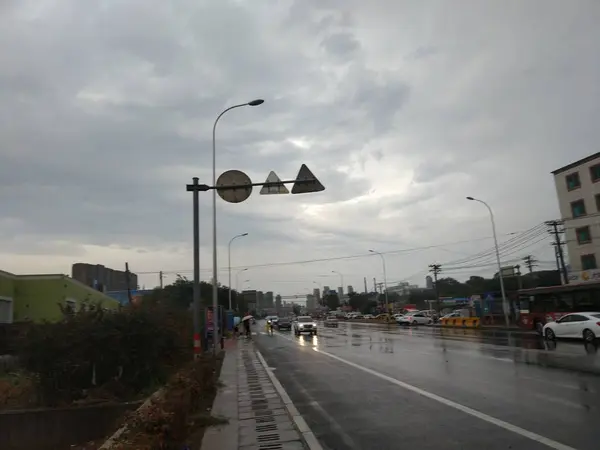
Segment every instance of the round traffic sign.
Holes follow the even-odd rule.
[[[228,170],[220,175],[216,182],[217,192],[222,199],[230,203],[239,203],[244,201],[249,198],[252,192],[251,180],[244,172],[237,170]],[[222,186],[222,190],[218,188]]]

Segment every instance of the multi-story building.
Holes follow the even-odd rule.
[[[434,283],[432,277],[428,275],[425,279],[426,288],[429,289],[433,289],[434,287]]]
[[[264,293],[264,308],[273,308],[275,307],[274,302],[274,294],[272,291],[268,291]]]
[[[277,294],[275,298],[275,307],[278,313],[280,313],[282,309],[282,299],[281,295]]]
[[[315,310],[316,307],[315,296],[311,294],[307,294],[306,299],[306,307],[307,311],[311,311]]]
[[[355,293],[354,289],[352,285],[348,285],[347,287],[347,291],[348,295],[351,295]]]
[[[321,296],[319,288],[314,288],[313,291],[313,296],[314,296],[317,303],[320,304],[321,302]]]
[[[598,280],[600,273],[598,267],[600,256],[600,153],[597,153],[553,171],[561,218],[564,224],[566,245],[568,250],[569,272],[569,282],[582,282],[588,280]]]
[[[114,270],[98,264],[77,263],[72,265],[72,278],[84,284],[102,292],[115,291],[124,291],[128,289],[137,289],[138,285],[138,278],[136,274],[130,272],[128,277],[125,271]]]

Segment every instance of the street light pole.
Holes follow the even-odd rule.
[[[239,275],[243,272],[247,271],[248,269],[249,268],[245,268],[240,270],[236,273],[236,291],[239,291],[238,287],[239,283]]]
[[[332,269],[332,273],[334,273],[340,276],[342,290],[342,294],[343,294],[344,284],[344,279],[343,274],[337,271],[333,270]],[[342,300],[341,298],[340,301]]]
[[[381,257],[383,270],[384,282],[385,295],[386,309],[388,308],[389,304],[388,298],[387,281],[386,267],[385,258],[383,254],[379,252],[373,250],[369,250],[369,252],[376,254],[377,254]]]
[[[228,247],[228,288],[229,296],[228,294],[229,300],[229,309],[231,312],[232,308],[232,298],[231,275],[231,245],[234,240],[238,238],[244,237],[248,235],[248,233],[245,233],[234,236],[229,242]]]
[[[216,344],[219,335],[218,306],[218,272],[217,249],[217,232],[216,203],[217,189],[213,189],[212,204],[213,240],[213,286],[212,293],[213,315],[213,354],[216,354],[217,345]],[[249,102],[232,106],[225,109],[218,115],[214,123],[212,133],[212,185],[216,187],[216,128],[219,121],[222,116],[229,111],[238,108],[248,106],[258,106],[265,102],[261,99],[257,99]]]
[[[505,319],[505,323],[508,328],[509,325],[509,317],[508,312],[509,310],[507,301],[506,296],[501,264],[499,248],[498,243],[494,215],[492,210],[490,206],[484,201],[471,197],[466,197],[467,200],[474,201],[481,203],[488,209],[490,216],[492,227],[497,262],[498,270],[498,275],[500,282],[501,292]]]

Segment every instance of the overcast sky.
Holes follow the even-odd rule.
[[[192,197],[184,188],[194,175],[209,184],[212,176],[211,133],[213,120],[225,107],[259,98],[266,99],[262,106],[236,109],[223,116],[217,130],[217,173],[237,168],[261,183],[272,169],[282,178],[293,179],[304,162],[327,188],[316,194],[260,196],[256,189],[245,203],[230,204],[218,199],[219,280],[227,285],[227,244],[235,234],[250,233],[232,246],[232,261],[240,287],[303,295],[318,285],[338,286],[342,279],[362,291],[363,279],[383,281],[382,260],[368,249],[386,252],[388,285],[404,279],[422,285],[430,263],[446,263],[446,275],[464,279],[471,274],[493,274],[492,234],[488,212],[483,205],[464,200],[467,194],[483,199],[493,207],[501,242],[559,215],[551,170],[599,151],[600,57],[600,3],[596,0],[452,0],[294,0],[129,0],[2,0],[0,12],[0,269],[20,273],[69,273],[73,262],[97,263],[121,270],[126,260],[136,273],[166,271],[165,283],[174,280],[173,272],[192,276]],[[504,245],[505,264],[531,253],[551,269],[554,255],[543,226]],[[211,279],[211,194],[201,193],[201,263],[203,279]],[[146,288],[158,285],[157,273],[140,276]],[[312,260],[326,261],[298,264],[277,264]],[[237,277],[237,269],[250,267]]]

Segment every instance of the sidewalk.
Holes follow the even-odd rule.
[[[226,346],[226,354],[219,379],[224,386],[220,389],[216,396],[212,411],[213,415],[228,418],[229,424],[208,428],[203,438],[201,450],[303,450],[307,448],[289,412],[293,405],[286,405],[258,356],[252,342],[241,339]]]

